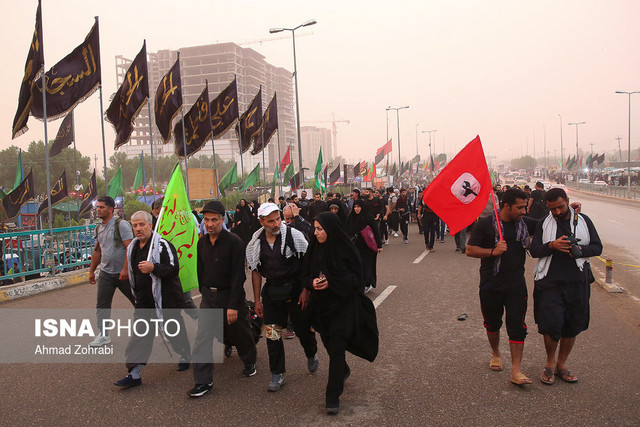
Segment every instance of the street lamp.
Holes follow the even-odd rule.
[[[578,154],[579,156],[578,149],[578,131],[579,125],[586,124],[586,122],[576,122],[572,123],[568,123],[568,125],[575,125],[576,127],[576,162],[578,159]]]
[[[401,160],[400,141],[400,137],[399,116],[399,110],[403,109],[407,109],[410,107],[408,106],[398,107],[394,107],[388,106],[387,111],[391,110],[395,110],[397,114],[397,120],[398,142],[397,140],[398,146],[398,154],[399,162],[398,167],[402,166],[401,165]]]
[[[416,156],[420,155],[419,154],[418,141],[418,128],[420,124],[418,122],[416,125]]]
[[[559,114],[556,115],[560,118],[560,134],[561,150],[560,148],[561,154],[561,164],[560,162],[561,168],[561,177],[563,174],[563,163],[564,157],[563,144],[562,125],[562,116]]]
[[[299,167],[301,175],[301,181],[304,188],[304,172],[302,162],[301,134],[300,123],[299,103],[298,86],[298,79],[295,42],[295,30],[299,29],[299,28],[313,25],[317,23],[316,19],[311,19],[293,28],[271,28],[268,32],[272,34],[284,31],[291,31],[292,35],[293,45],[294,73],[294,80],[296,104],[296,116],[297,124],[296,122],[297,131],[298,147]]]
[[[630,161],[631,153],[631,145],[630,141],[631,127],[631,95],[633,94],[640,93],[640,91],[627,92],[623,91],[616,91],[617,94],[627,94],[628,96],[629,111],[628,132],[628,197],[631,198],[631,175],[630,171],[631,159]]]
[[[422,133],[428,133],[429,135],[429,150],[430,158],[432,154],[431,151],[432,142],[431,139],[431,133],[437,132],[437,130],[424,130],[426,131],[422,131]]]

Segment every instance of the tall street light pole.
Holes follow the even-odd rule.
[[[304,171],[302,161],[301,135],[299,105],[298,84],[297,62],[296,58],[295,35],[295,30],[299,29],[299,28],[313,25],[317,23],[316,19],[311,19],[293,28],[271,28],[268,33],[278,33],[284,31],[291,31],[292,35],[293,45],[294,73],[294,81],[296,109],[296,122],[298,146],[299,167],[300,171],[302,184],[304,189]]]
[[[398,141],[397,140],[398,147],[398,156],[399,162],[398,166],[400,167],[401,163],[401,158],[400,137],[399,116],[399,110],[404,109],[408,109],[409,107],[410,106],[396,107],[392,107],[388,106],[387,110],[395,110],[397,114],[397,123]]]
[[[560,135],[561,149],[560,147],[561,155],[561,165],[560,163],[561,169],[561,176],[563,173],[564,153],[563,148],[563,143],[562,124],[562,116],[559,114],[556,115],[560,118]]]
[[[431,150],[432,145],[431,134],[437,132],[437,130],[424,130],[426,131],[422,131],[422,133],[428,133],[429,135],[429,140],[430,156],[432,155]],[[435,150],[435,147],[434,148]]]
[[[628,94],[628,113],[629,117],[628,122],[628,191],[628,197],[631,198],[631,175],[630,171],[631,163],[631,144],[630,140],[631,130],[631,95],[634,94],[640,93],[640,91],[627,92],[623,91],[616,91],[617,94]]]
[[[418,141],[418,128],[420,124],[418,122],[416,125],[416,156],[420,155],[419,154]]]
[[[568,123],[568,125],[575,125],[576,127],[576,161],[578,161],[578,155],[579,157],[578,148],[578,131],[579,125],[586,124],[586,122],[576,122],[572,123]],[[578,168],[579,170],[579,167]]]

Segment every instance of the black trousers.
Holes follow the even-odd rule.
[[[438,225],[438,220],[427,220],[423,219],[422,221],[423,225],[425,245],[430,249],[433,249],[434,243],[436,238]]]
[[[264,322],[265,326],[277,325],[279,329],[284,329],[287,325],[287,319],[290,318],[292,325],[307,358],[313,357],[317,352],[317,344],[315,333],[311,331],[310,324],[302,319],[302,311],[298,303],[299,293],[294,292],[292,298],[285,301],[273,301],[266,292],[262,300],[264,313]],[[279,333],[277,339],[270,338],[267,331],[267,345],[269,357],[270,370],[272,374],[280,374],[285,372],[285,353],[283,341],[281,334]]]
[[[380,220],[380,232],[383,240],[387,240],[389,239],[389,235],[387,221],[383,220]]]
[[[331,335],[326,333],[321,335],[322,342],[328,353],[330,359],[329,368],[329,373],[325,396],[327,407],[334,407],[339,405],[339,398],[343,391],[345,376],[349,369],[346,360],[346,355],[347,337],[339,335]]]
[[[408,225],[410,217],[410,213],[406,212],[404,213],[399,213],[399,226],[405,240],[408,239]]]
[[[228,295],[220,295],[226,292],[222,292],[217,296],[209,300],[203,296],[200,309],[215,308],[223,308],[223,319],[224,337],[229,339],[237,349],[239,358],[247,365],[256,363],[257,352],[255,342],[251,330],[246,306],[242,305],[238,311],[238,320],[229,326],[227,319],[227,301]],[[214,328],[209,324],[210,316],[204,316],[199,312],[197,333],[193,351],[194,358],[193,369],[195,384],[207,384],[212,382],[214,368],[213,359],[213,352]]]
[[[150,332],[142,336],[132,334],[125,351],[126,368],[130,371],[137,365],[145,365],[150,357],[152,351],[155,335],[153,327]],[[190,358],[191,354],[190,345],[183,318],[180,313],[180,309],[164,310],[164,319],[165,325],[168,320],[175,320],[179,325],[180,331],[177,335],[173,337],[166,335],[167,340],[171,345],[175,352],[186,358]],[[133,323],[139,319],[144,319],[148,321],[155,316],[151,316],[151,310],[147,308],[144,309],[136,308],[134,312],[134,318]]]
[[[481,286],[479,291],[482,313],[484,320],[484,327],[491,333],[499,331],[502,325],[502,318],[505,311],[506,328],[510,342],[523,343],[527,334],[527,326],[525,322],[525,318],[527,309],[527,299],[528,297],[525,278],[523,277],[515,280],[507,286],[496,289],[492,289],[491,282],[485,284]]]

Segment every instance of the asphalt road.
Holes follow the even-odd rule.
[[[626,294],[610,295],[594,284],[592,291],[592,316],[590,329],[579,336],[567,366],[581,378],[575,385],[558,381],[550,387],[538,381],[545,361],[542,339],[534,326],[531,303],[527,317],[529,328],[522,368],[535,382],[522,388],[509,383],[509,361],[506,334],[502,331],[504,372],[489,371],[490,354],[478,301],[478,261],[456,253],[450,236],[417,264],[413,262],[423,253],[424,243],[415,226],[411,226],[408,246],[394,238],[378,259],[378,288],[367,294],[374,300],[387,289],[387,298],[377,307],[381,352],[373,364],[350,355],[346,356],[353,372],[346,384],[339,415],[330,418],[323,412],[328,360],[325,350],[319,351],[320,369],[315,375],[307,373],[305,357],[296,339],[286,341],[287,357],[286,385],[277,394],[265,391],[270,378],[265,340],[258,343],[258,374],[250,379],[240,376],[242,365],[236,354],[215,368],[213,392],[199,399],[190,399],[186,393],[193,385],[191,371],[177,373],[173,364],[149,365],[142,370],[143,386],[128,390],[120,390],[111,384],[125,375],[124,364],[0,364],[0,419],[3,425],[178,425],[329,425],[546,425],[640,425],[640,356],[640,321],[635,318],[640,306]],[[94,307],[95,287],[87,284],[2,304],[0,308]],[[527,260],[527,279],[531,292],[533,260]],[[125,308],[128,303],[118,293],[114,306]],[[462,313],[469,315],[466,321],[455,320]]]

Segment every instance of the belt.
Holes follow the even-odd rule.
[[[222,288],[212,287],[208,287],[208,288],[211,292],[216,293],[227,291],[230,291],[231,288]]]

